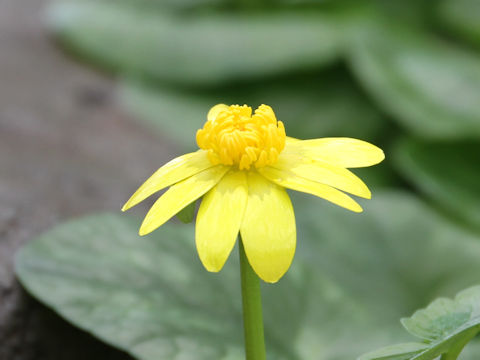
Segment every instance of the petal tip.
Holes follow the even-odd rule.
[[[229,106],[225,104],[222,103],[212,106],[207,115],[207,120],[212,121],[214,121],[217,116],[220,112],[225,110],[228,109]]]
[[[365,183],[362,182],[362,188],[357,192],[359,193],[354,193],[354,195],[358,196],[365,199],[371,199],[372,195],[371,191],[370,190]]]
[[[373,165],[380,163],[385,159],[385,154],[383,150],[379,148],[378,147],[379,152],[377,162],[374,164]]]
[[[143,224],[142,224],[140,228],[138,233],[140,236],[144,236],[152,232],[156,228],[151,228],[151,226],[147,226]]]
[[[199,252],[197,248],[197,252],[199,256],[199,258],[202,264],[207,271],[213,273],[217,273],[222,270],[223,267],[228,257],[218,256],[207,255],[205,252],[201,251]]]
[[[281,277],[273,279],[260,278],[265,282],[270,284],[274,284],[277,283],[280,279]]]
[[[256,269],[252,266],[253,269],[259,278],[263,281],[267,283],[273,284],[278,282],[288,271],[291,265],[293,258],[293,256],[287,267],[283,267],[280,271],[272,272],[271,269],[264,271],[267,269]]]
[[[207,264],[202,262],[203,265],[205,269],[209,272],[213,273],[217,273],[223,268],[223,264],[222,266],[215,266],[211,264]]]
[[[362,213],[364,211],[363,208],[359,207],[360,208],[353,209],[351,210],[357,213]]]

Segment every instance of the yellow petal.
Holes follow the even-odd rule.
[[[259,277],[265,281],[273,283],[279,280],[289,268],[295,252],[296,238],[296,230],[294,212],[290,199],[285,190],[257,173],[249,172],[247,177],[248,183],[248,201],[240,230],[246,254],[250,264]]]
[[[196,245],[199,256],[203,264],[208,271],[216,272],[220,271],[227,259],[236,241],[247,202],[248,190],[245,172],[241,171],[234,171],[225,175],[217,185],[212,190],[207,193],[203,199],[197,216],[196,227]]]
[[[210,109],[207,115],[207,120],[210,121],[214,121],[219,113],[221,112],[229,109],[229,106],[225,104],[217,104]]]
[[[147,214],[140,228],[139,234],[142,235],[148,234],[163,224],[183,208],[203,195],[219,182],[224,175],[228,171],[229,167],[219,165],[205,170],[174,185],[167,190],[154,204]]]
[[[371,193],[367,186],[355,175],[347,169],[333,165],[323,161],[317,160],[312,160],[297,154],[281,152],[278,162],[270,166],[277,169],[289,171],[300,177],[313,181],[327,185],[363,198],[371,198]]]
[[[279,185],[290,189],[307,193],[320,197],[342,207],[355,212],[361,212],[363,211],[359,204],[346,194],[330,186],[322,184],[297,176],[289,171],[276,169],[271,167],[265,167],[257,170],[269,180]]]
[[[310,158],[310,159],[323,161],[340,167],[353,168],[371,166],[381,162],[385,157],[383,151],[376,146],[361,140],[350,138],[323,138],[293,142],[288,142],[284,151],[297,153]]]
[[[124,205],[121,211],[125,211],[141,202],[148,197],[164,188],[183,180],[204,170],[213,166],[207,156],[207,152],[203,150],[199,150],[199,151],[183,155],[172,160],[156,171],[150,178],[146,180]]]

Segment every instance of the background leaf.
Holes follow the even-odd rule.
[[[472,53],[460,49],[411,28],[391,24],[387,25],[381,20],[371,21],[362,27],[354,27],[355,32],[349,52],[349,62],[353,71],[380,106],[390,113],[397,122],[416,135],[426,138],[444,139],[479,138],[480,132],[480,59]]]
[[[479,146],[477,142],[453,143],[437,143],[409,140],[399,143],[395,149],[393,159],[396,166],[406,178],[410,181],[421,191],[444,208],[447,213],[458,219],[468,223],[474,227],[480,229],[480,189]]]
[[[332,61],[337,56],[341,33],[336,27],[334,22],[322,14],[302,13],[274,13],[246,16],[231,14],[206,14],[193,17],[176,17],[171,14],[167,15],[160,11],[146,11],[124,3],[94,2],[57,3],[50,11],[50,24],[53,31],[70,50],[95,63],[116,72],[141,75],[146,77],[189,84],[212,84],[239,79],[243,80],[254,77],[262,77],[287,71],[316,68]]]
[[[297,255],[286,277],[274,286],[263,283],[266,334],[271,359],[310,359],[349,360],[368,350],[405,337],[396,319],[409,313],[441,294],[448,295],[478,281],[480,246],[479,238],[448,224],[415,199],[403,193],[384,193],[365,204],[366,212],[360,215],[351,213],[320,200],[300,195],[294,198],[298,222],[299,240]],[[220,274],[216,275],[203,270],[194,249],[193,226],[167,224],[148,237],[138,238],[137,231],[139,222],[125,216],[103,215],[80,219],[60,226],[27,245],[19,254],[17,260],[17,273],[28,290],[73,323],[142,360],[165,358],[192,357],[196,359],[242,359],[242,348],[239,283],[236,254],[232,256]]]
[[[480,45],[480,0],[446,0],[448,1],[443,1],[439,11],[441,20],[453,30],[473,43]]]

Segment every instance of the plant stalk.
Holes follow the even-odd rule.
[[[451,348],[449,350],[447,353],[442,354],[440,360],[456,360],[462,351],[463,349],[468,343],[470,341],[476,336],[478,332],[478,328],[473,328],[468,331],[465,335],[463,339]]]
[[[244,333],[246,360],[265,360],[266,356],[264,336],[260,282],[258,277],[251,267],[246,256],[241,237],[240,236],[239,247],[241,282],[242,293],[243,313]]]

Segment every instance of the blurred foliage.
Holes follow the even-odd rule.
[[[480,0],[449,0],[444,2],[440,8],[440,17],[444,24],[450,27],[452,31],[456,32],[461,36],[480,47]]]
[[[480,249],[478,238],[453,225],[449,224],[414,197],[402,192],[378,192],[373,200],[364,202],[365,212],[357,215],[315,198],[304,195],[295,195],[293,199],[298,225],[298,250],[291,268],[285,277],[276,285],[263,284],[265,327],[270,359],[350,360],[362,353],[390,342],[406,340],[396,319],[412,312],[440,294],[452,294],[478,281]],[[25,247],[17,256],[17,275],[28,290],[74,324],[143,360],[170,359],[242,359],[241,302],[237,256],[231,256],[221,273],[214,274],[204,271],[195,251],[193,225],[166,224],[148,237],[137,236],[139,221],[124,215],[95,215],[64,224],[45,234]],[[478,359],[479,342],[473,342],[471,351],[465,353],[464,360]]]
[[[339,43],[337,26],[330,19],[306,13],[293,14],[273,13],[263,16],[248,16],[204,14],[194,17],[177,17],[159,12],[140,10],[128,5],[120,6],[116,3],[88,2],[58,5],[50,14],[54,29],[67,45],[82,55],[115,71],[141,75],[147,78],[190,84],[214,84],[237,79],[245,79],[312,67],[332,60],[338,52]]]
[[[447,139],[452,138],[480,138],[480,57],[411,29],[382,24],[365,28],[357,33],[350,50],[351,56],[349,60],[352,68],[365,87],[384,109],[392,114],[393,118],[413,134],[425,138]]]
[[[392,161],[405,176],[409,178],[417,188],[443,207],[444,211],[457,220],[462,220],[478,230],[480,229],[480,147],[478,142],[444,143],[432,143],[409,140],[402,142],[396,147]],[[449,164],[450,170],[445,166]]]
[[[386,151],[386,161],[378,167],[358,171],[371,187],[403,188],[401,193],[374,194],[363,215],[348,214],[319,201],[298,200],[299,252],[287,278],[274,287],[265,286],[267,331],[272,359],[346,359],[403,338],[396,320],[441,295],[449,295],[478,281],[480,231],[480,0],[235,0],[63,0],[51,4],[48,20],[53,35],[67,51],[120,79],[120,99],[136,119],[184,152],[195,148],[194,132],[203,124],[208,108],[217,103],[270,104],[287,127],[287,134],[301,138],[348,136],[374,142]],[[136,239],[134,222],[113,216],[80,220],[60,227],[27,247],[19,256],[18,273],[29,290],[75,324],[142,359],[192,357],[198,359],[240,359],[239,311],[235,265],[229,264],[219,277],[201,271],[192,247],[192,228],[167,225],[148,239]],[[430,345],[411,343],[385,348],[369,355],[384,359],[408,360]],[[460,359],[474,359],[480,345],[472,342]],[[179,216],[190,221],[193,206]]]

